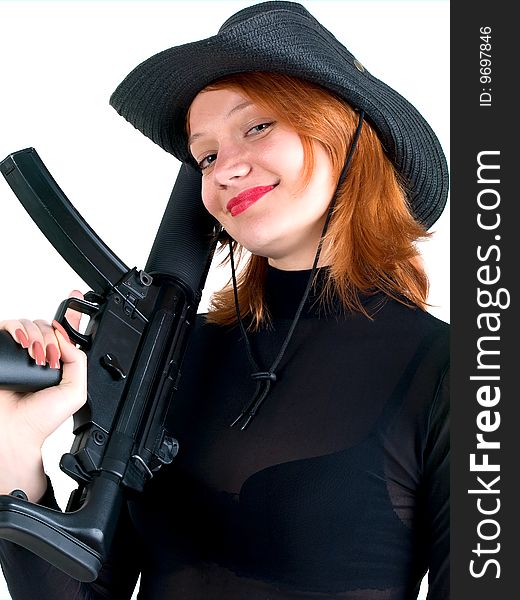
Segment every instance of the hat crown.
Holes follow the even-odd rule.
[[[294,2],[274,0],[257,4],[243,9],[234,14],[225,21],[219,29],[218,33],[222,33],[238,25],[251,18],[276,11],[284,10],[316,21],[309,12],[300,4]]]

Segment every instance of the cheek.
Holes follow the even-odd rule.
[[[313,175],[311,181],[311,186],[320,191],[320,197],[323,197],[323,201],[329,204],[336,188],[336,177],[334,173],[332,163],[326,151],[317,143],[314,148],[314,155],[315,159]]]
[[[203,177],[202,182],[201,194],[203,203],[206,209],[212,216],[217,217],[217,201],[215,193],[211,193],[209,184],[206,183]]]
[[[278,173],[283,180],[287,183],[292,183],[300,179],[304,164],[304,152],[302,144],[297,134],[285,135],[281,143],[274,143],[263,148],[261,153],[258,157],[262,164],[274,172]]]

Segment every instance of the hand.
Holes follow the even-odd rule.
[[[58,368],[60,358],[62,362],[62,379],[59,385],[31,393],[22,393],[0,390],[0,494],[10,493],[14,488],[22,489],[33,502],[44,494],[46,483],[41,456],[41,448],[46,438],[50,435],[85,403],[87,398],[86,355],[71,342],[64,331],[43,320],[21,320],[0,321],[0,329],[6,329],[18,343],[27,348],[30,355],[39,365],[48,362],[51,367]],[[69,309],[65,316],[73,328],[79,329],[81,313]],[[83,298],[81,292],[73,291],[69,296]]]

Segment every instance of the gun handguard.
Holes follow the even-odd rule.
[[[165,418],[180,377],[180,368],[216,243],[217,225],[204,208],[200,196],[200,174],[184,164],[181,168],[144,271],[127,268],[94,233],[67,199],[32,148],[9,155],[0,165],[0,169],[24,206],[46,236],[81,277],[94,288],[83,299],[70,298],[61,302],[56,318],[88,356],[88,402],[74,416],[74,439],[71,451],[62,457],[60,467],[79,483],[64,513],[28,502],[21,494],[0,497],[0,537],[22,545],[78,580],[93,581],[97,576],[111,545],[126,487],[139,491],[160,467],[171,462],[179,449],[177,443],[165,428]],[[58,383],[60,371],[37,366],[27,359],[27,352],[4,336],[0,338],[0,388],[32,391]],[[84,334],[74,331],[63,316],[69,307],[90,315],[90,320]]]

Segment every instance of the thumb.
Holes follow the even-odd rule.
[[[69,339],[62,334],[61,328],[55,327],[55,334],[59,344],[62,364],[62,378],[60,386],[67,386],[74,389],[81,405],[87,396],[87,357],[85,353],[74,345]]]

